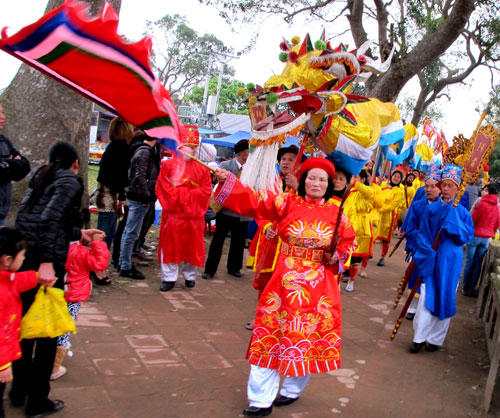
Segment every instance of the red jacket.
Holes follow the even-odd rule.
[[[15,273],[3,270],[0,273],[0,368],[6,364],[11,362],[21,357],[21,350],[19,342],[22,313],[22,303],[19,294],[33,288],[37,285],[37,273],[34,271],[28,271]]]
[[[496,229],[500,228],[500,212],[498,206],[498,198],[496,194],[488,194],[490,195],[483,196],[471,215],[474,223],[476,237],[489,238],[494,237]]]
[[[65,266],[67,274],[65,285],[65,298],[67,302],[82,302],[87,300],[90,296],[92,285],[89,276],[90,271],[103,271],[107,268],[109,260],[109,251],[104,241],[91,241],[90,248],[82,245],[80,242],[73,242],[70,246]]]

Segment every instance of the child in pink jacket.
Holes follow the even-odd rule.
[[[73,319],[76,320],[80,308],[81,302],[87,301],[90,296],[92,285],[89,275],[91,271],[103,271],[107,268],[109,261],[109,251],[106,242],[103,241],[105,233],[95,233],[89,246],[84,246],[80,241],[72,242],[69,249],[67,260],[65,266],[66,271],[65,288],[65,298],[68,303],[68,310]],[[51,380],[57,379],[66,373],[66,368],[61,365],[70,346],[69,339],[69,333],[58,337],[56,355]]]

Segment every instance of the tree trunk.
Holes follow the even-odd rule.
[[[368,96],[377,98],[382,101],[394,101],[407,82],[420,71],[442,54],[451,46],[462,32],[470,17],[475,7],[475,0],[456,0],[452,10],[449,16],[439,29],[425,36],[413,49],[410,53],[394,64],[391,67],[368,92]]]
[[[6,123],[2,133],[10,139],[14,145],[30,162],[32,168],[45,164],[48,157],[48,151],[52,144],[59,141],[66,141],[72,143],[77,149],[80,159],[80,175],[83,179],[85,184],[84,205],[88,204],[87,182],[88,168],[89,136],[91,117],[92,103],[76,93],[23,63],[12,82],[0,98],[6,117]],[[13,184],[12,204],[9,213],[8,222],[12,224],[17,213],[17,209],[27,187],[27,179]],[[90,13],[94,15],[99,11],[105,0],[86,0],[90,7]],[[46,12],[60,6],[65,0],[49,0]],[[119,12],[122,0],[106,0]]]

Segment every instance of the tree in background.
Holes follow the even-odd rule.
[[[500,131],[500,85],[496,85],[490,93],[490,100],[488,104],[488,114],[486,118],[488,122],[492,124]],[[496,145],[494,150],[491,155],[489,161],[489,168],[490,166],[489,174],[493,177],[500,178],[500,140]]]
[[[77,149],[80,159],[80,174],[83,179],[87,190],[87,176],[89,144],[89,134],[91,121],[92,103],[76,93],[32,68],[23,64],[10,85],[5,89],[0,98],[7,120],[3,132],[20,152],[30,160],[32,168],[45,164],[47,159],[47,150],[55,143],[59,141],[66,141],[72,143]],[[16,209],[27,187],[27,181],[13,183],[13,199],[9,216],[10,221],[16,214]],[[104,0],[85,0],[89,5],[90,13],[95,15],[104,4]],[[60,6],[65,0],[49,0],[46,8],[46,12]],[[106,0],[118,13],[121,5],[121,0]]]
[[[210,51],[228,51],[223,42],[212,34],[199,35],[196,31],[188,26],[186,17],[175,15],[166,15],[155,21],[147,21],[147,34],[153,37],[154,47],[151,64],[153,70],[170,93],[172,97],[177,104],[186,93],[195,86],[202,83],[206,77],[210,59],[208,55]],[[224,75],[234,76],[234,69],[228,65],[224,65]]]
[[[463,82],[478,66],[486,66],[494,70],[500,58],[499,50],[500,32],[500,6],[497,0],[372,0],[348,0],[341,2],[330,0],[296,0],[292,2],[285,0],[199,0],[203,3],[219,7],[220,15],[235,26],[241,22],[253,23],[270,15],[279,16],[290,24],[297,16],[307,16],[309,20],[317,22],[318,33],[322,23],[327,29],[345,27],[340,23],[345,16],[357,49],[372,36],[377,42],[377,49],[372,48],[368,55],[377,55],[385,61],[393,48],[396,50],[391,67],[384,75],[370,77],[366,87],[368,96],[377,98],[383,101],[395,101],[401,91],[412,78],[418,77],[420,92],[416,100],[411,122],[417,126],[425,110],[437,99],[444,96],[449,86]],[[347,30],[342,30],[337,33],[328,33],[330,38],[342,35]],[[375,28],[376,32],[369,35],[368,31]]]
[[[243,88],[246,86],[243,82],[235,80],[231,81],[226,80],[221,83],[221,86],[219,102],[217,113],[248,114],[248,107],[244,104],[242,99],[237,93],[238,88]],[[203,105],[204,86],[195,86],[182,100],[183,104],[192,104],[200,106],[200,109]],[[214,77],[210,80],[208,94],[215,96],[217,89],[218,79]]]

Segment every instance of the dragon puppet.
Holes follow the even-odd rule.
[[[280,45],[281,51],[280,60],[287,63],[281,75],[274,75],[265,82],[264,87],[256,86],[247,98],[251,115],[260,114],[261,118],[252,117],[252,139],[250,143],[251,153],[242,176],[242,181],[255,189],[277,190],[278,185],[273,174],[277,151],[287,136],[293,136],[305,131],[315,148],[320,149],[353,174],[357,174],[371,157],[377,145],[385,146],[403,141],[405,134],[399,111],[396,105],[350,93],[353,83],[366,81],[372,73],[380,74],[388,70],[393,51],[383,64],[363,55],[371,43],[364,43],[357,51],[349,51],[343,43],[334,48],[326,41],[324,30],[321,38],[313,44],[308,34],[302,42],[296,36],[291,41],[283,40]]]

